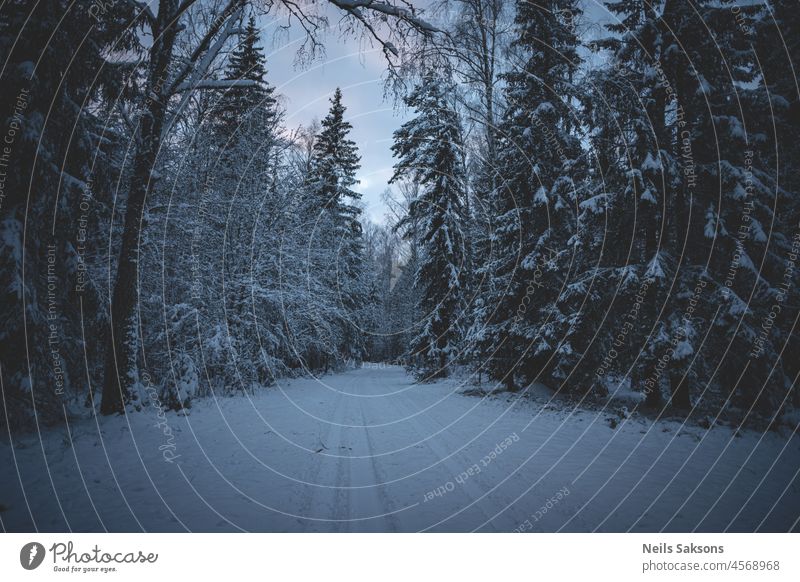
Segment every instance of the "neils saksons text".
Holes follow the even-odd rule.
[[[657,553],[661,554],[668,553],[676,553],[680,554],[695,553],[716,553],[720,554],[724,553],[724,547],[721,545],[718,546],[714,545],[677,544],[675,546],[665,543],[657,544],[643,544],[643,553]]]

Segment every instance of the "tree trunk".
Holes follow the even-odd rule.
[[[675,373],[670,376],[671,392],[671,405],[675,408],[686,410],[691,409],[690,390],[686,374]]]
[[[662,404],[661,384],[660,379],[655,380],[655,385],[647,389],[650,391],[646,391],[645,407],[654,409],[661,408]],[[645,369],[648,373],[646,377],[653,375],[655,368],[652,366]]]
[[[177,31],[176,23],[170,18],[177,8],[175,0],[161,0],[157,22],[152,34],[156,40],[150,50],[150,66],[146,104],[141,119],[139,136],[127,201],[117,275],[111,301],[111,348],[107,351],[104,372],[103,394],[100,410],[103,415],[123,412],[125,404],[130,400],[132,384],[136,376],[138,335],[137,316],[135,309],[138,293],[138,257],[144,205],[147,195],[152,188],[152,171],[156,162],[166,110],[166,99],[163,94]]]

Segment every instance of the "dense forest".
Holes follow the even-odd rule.
[[[281,377],[332,372],[367,362],[401,362],[423,383],[457,373],[488,389],[521,391],[538,382],[578,400],[624,390],[644,395],[642,407],[776,420],[800,404],[797,320],[800,313],[800,178],[797,173],[800,96],[793,65],[800,56],[796,1],[776,0],[744,5],[727,0],[606,0],[591,7],[577,0],[439,0],[418,5],[400,1],[183,0],[88,2],[10,0],[0,7],[2,140],[0,147],[0,370],[3,424],[16,427],[62,422],[76,414],[134,412],[155,399],[169,409],[188,407],[198,398],[266,390]],[[318,58],[327,26],[383,49],[387,100],[409,114],[393,135],[394,174],[386,192],[387,220],[380,225],[365,219],[357,185],[360,162],[345,90],[329,94],[329,113],[315,124],[293,127],[271,79],[260,20],[268,15],[305,31],[298,67]]]

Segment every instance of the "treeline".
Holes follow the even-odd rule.
[[[89,3],[15,1],[3,4],[0,186],[2,418],[9,425],[56,421],[83,407],[109,413],[140,408],[152,401],[179,409],[199,396],[252,390],[284,375],[332,370],[363,359],[406,362],[423,381],[463,367],[512,391],[539,382],[580,397],[626,388],[645,395],[648,405],[777,415],[797,403],[797,259],[800,243],[797,172],[800,101],[792,64],[800,52],[793,1],[779,0],[744,7],[726,0],[608,0],[602,27],[574,0],[507,3],[500,0],[444,0],[421,14],[403,2],[333,3],[346,31],[362,32],[385,49],[389,86],[413,112],[395,135],[396,170],[386,200],[391,216],[386,228],[363,221],[356,182],[359,160],[341,92],[334,92],[327,117],[312,127],[288,128],[269,74],[255,17],[271,11],[309,31],[303,50],[313,55],[326,22],[324,5],[227,0]]]
[[[797,261],[800,242],[797,159],[798,89],[791,65],[799,55],[794,3],[780,0],[744,6],[724,0],[618,0],[604,2],[608,23],[602,27],[590,21],[577,0],[505,3],[491,0],[463,0],[446,3],[452,23],[448,43],[428,50],[429,72],[407,99],[417,116],[395,133],[396,180],[410,180],[422,189],[396,227],[416,244],[417,330],[410,344],[410,360],[422,379],[446,375],[450,366],[463,363],[513,391],[537,382],[580,397],[628,388],[646,396],[647,405],[739,414],[764,414],[773,418],[798,402]]]
[[[257,17],[268,15],[309,32],[299,58],[314,58],[321,48],[321,34],[333,14],[346,34],[367,34],[380,22],[384,29],[378,39],[389,59],[432,29],[412,8],[386,1],[365,7],[225,0],[89,3],[20,0],[3,3],[0,42],[4,147],[0,227],[2,304],[0,342],[3,422],[12,426],[56,422],[87,408],[110,414],[149,406],[180,408],[199,396],[229,394],[269,385],[279,376],[334,369],[363,359],[379,293],[377,238],[364,236],[355,176],[360,164],[341,92],[332,93],[329,113],[313,127],[287,128],[279,97],[270,83]]]

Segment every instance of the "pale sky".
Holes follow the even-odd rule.
[[[359,38],[343,38],[336,27],[339,12],[331,8],[330,19],[333,30],[319,35],[326,48],[324,57],[302,67],[295,64],[297,53],[305,36],[295,22],[288,32],[279,30],[279,26],[285,26],[286,19],[271,15],[259,21],[262,38],[261,44],[267,56],[268,82],[276,87],[276,92],[284,97],[286,113],[285,125],[290,129],[324,117],[330,106],[329,100],[337,86],[341,88],[348,119],[354,127],[351,137],[358,145],[361,157],[360,184],[358,188],[363,196],[366,216],[376,222],[383,222],[385,211],[381,196],[392,173],[393,158],[391,154],[392,134],[411,115],[406,109],[398,109],[392,97],[384,98],[384,81],[386,62],[380,48],[362,43]],[[600,0],[589,0],[583,3],[585,11],[582,28],[587,37],[595,36],[602,30],[599,24],[610,19]],[[429,0],[414,3],[418,6],[427,4]]]
[[[304,66],[295,66],[295,59],[303,36],[296,30],[276,35],[277,22],[261,19],[262,45],[267,56],[267,79],[284,98],[283,104],[286,111],[285,126],[292,129],[324,117],[330,106],[329,100],[337,86],[342,89],[347,118],[353,126],[351,137],[358,145],[362,166],[358,176],[361,183],[356,188],[362,193],[366,216],[376,222],[383,222],[385,210],[380,197],[392,173],[393,158],[391,152],[392,134],[408,117],[407,111],[396,108],[392,97],[384,98],[384,80],[386,65],[382,52],[379,48],[361,45],[358,39],[345,39],[335,30],[323,35],[326,48],[324,57]]]

